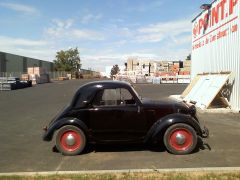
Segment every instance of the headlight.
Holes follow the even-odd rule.
[[[189,113],[194,116],[196,115],[196,107],[193,105],[192,104],[189,108]]]

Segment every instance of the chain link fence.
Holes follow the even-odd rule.
[[[54,71],[52,72],[46,72],[46,74],[48,74],[50,79],[56,80],[60,77],[67,77],[69,73],[70,75],[71,73],[72,72],[60,71]],[[24,72],[0,72],[0,77],[6,77],[4,78],[12,77],[21,78],[22,76],[23,75],[28,73]]]
[[[63,77],[68,77],[70,79],[76,79],[80,78],[83,79],[100,78],[100,74],[98,72],[84,71],[80,73],[76,74],[71,72],[63,71],[52,71],[44,73],[48,75],[51,80],[58,80]],[[23,75],[27,75],[27,73],[25,72],[0,72],[0,77],[6,77],[4,78],[13,77],[19,78],[21,79]]]

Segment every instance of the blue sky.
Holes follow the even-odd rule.
[[[39,1],[31,0],[0,0],[0,51],[1,51],[52,61],[55,57],[56,52],[60,50],[66,50],[71,47],[78,47],[80,51],[80,55],[82,62],[84,68],[90,68],[103,71],[105,66],[116,64],[123,65],[126,61],[128,57],[136,57],[153,59],[158,60],[183,60],[191,51],[191,21],[200,11],[199,6],[204,3],[210,3],[213,1],[207,0],[186,0],[182,1],[172,0],[67,0],[43,0]]]

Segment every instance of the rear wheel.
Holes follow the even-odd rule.
[[[192,152],[196,147],[197,143],[197,135],[195,130],[190,126],[186,124],[180,123],[179,124],[175,124],[169,127],[166,131],[164,135],[164,144],[168,151],[174,154],[188,154]]]
[[[86,145],[86,137],[83,131],[77,127],[76,126],[68,125],[66,126],[62,126],[64,127],[60,128],[56,136],[56,146],[57,148],[62,154],[67,155],[76,155],[81,153],[84,149]]]

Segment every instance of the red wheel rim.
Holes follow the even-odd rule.
[[[183,128],[178,128],[180,129],[176,129],[172,131],[169,137],[169,140],[170,144],[175,150],[180,151],[184,151],[188,149],[192,145],[193,141],[193,137],[192,133],[188,130]]]
[[[71,152],[76,150],[80,148],[81,144],[81,135],[75,131],[73,130],[67,130],[69,131],[65,131],[62,135],[60,139],[60,141],[62,148],[66,151],[67,151]],[[71,141],[71,143],[69,143],[69,138]]]

